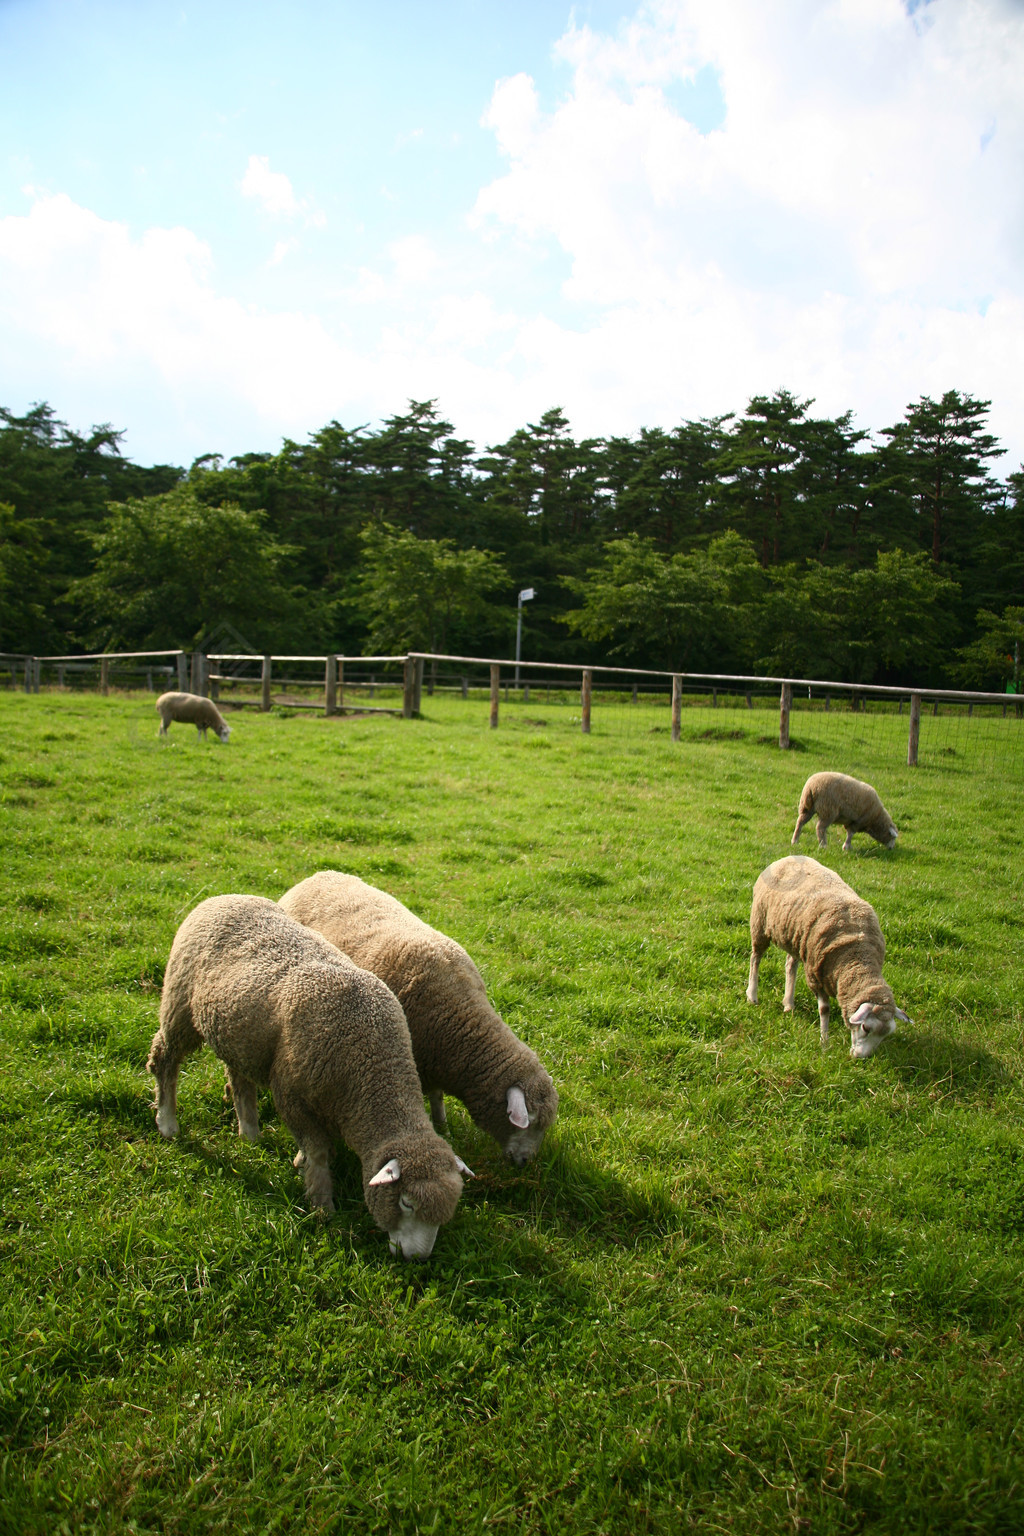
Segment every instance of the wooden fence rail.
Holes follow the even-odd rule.
[[[500,659],[449,654],[408,652],[401,655],[286,655],[164,650],[44,656],[0,652],[0,671],[9,670],[15,688],[21,675],[25,692],[40,692],[42,667],[57,668],[57,687],[64,687],[66,674],[96,665],[101,694],[110,692],[112,664],[170,658],[170,666],[148,668],[149,686],[154,671],[176,672],[179,690],[185,691],[187,678],[193,693],[218,696],[221,685],[244,683],[260,686],[259,709],[269,711],[273,705],[274,664],[294,663],[323,665],[323,696],[320,704],[288,699],[289,707],[321,708],[327,717],[350,712],[398,714],[410,719],[420,715],[425,664],[432,663],[430,691],[435,687],[437,663],[452,663],[489,671],[490,728],[498,729],[502,670],[518,667],[527,677],[517,688],[528,703],[530,679],[559,674],[579,677],[581,732],[591,733],[594,678],[614,682],[629,679],[634,704],[640,687],[661,688],[671,692],[671,735],[674,743],[680,740],[683,689],[686,684],[702,685],[710,692],[713,708],[718,706],[720,692],[742,689],[748,709],[753,707],[752,689],[779,688],[779,748],[786,751],[791,746],[790,725],[794,687],[825,694],[825,710],[831,709],[832,695],[849,695],[851,710],[862,709],[867,699],[899,701],[899,712],[909,698],[908,767],[918,764],[922,703],[928,699],[937,713],[940,702],[966,704],[971,715],[976,704],[1001,704],[1004,717],[1011,702],[1018,718],[1024,709],[1024,699],[992,692],[856,684],[830,680],[751,675],[669,672],[653,669]],[[360,701],[346,704],[345,691],[368,686],[345,672],[346,663],[356,666],[402,666],[401,679],[395,678],[390,686],[402,689],[402,709],[373,708]],[[259,669],[258,677],[224,670],[225,665],[248,664]],[[457,688],[464,700],[470,697],[469,674],[462,674]],[[314,679],[280,679],[297,686],[320,686]],[[388,681],[370,676],[370,691]],[[658,680],[649,685],[637,679]]]

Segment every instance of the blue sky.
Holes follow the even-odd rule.
[[[1024,8],[1015,0],[778,0],[657,0],[636,4],[432,0],[430,5],[210,0],[204,7],[86,0],[0,0],[0,401],[17,409],[43,398],[76,427],[107,420],[126,430],[126,451],[145,463],[277,447],[283,434],[301,438],[334,416],[352,426],[433,396],[459,432],[484,446],[559,403],[579,433],[621,432],[742,407],[752,393],[784,386],[874,430],[896,419],[911,400],[955,386],[993,400],[993,425],[1010,449],[1008,469],[1024,456],[1024,298],[1020,289],[1024,224]]]

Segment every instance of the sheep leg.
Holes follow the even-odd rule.
[[[156,1123],[161,1136],[170,1139],[179,1131],[176,1098],[177,1082],[184,1056],[201,1048],[203,1041],[187,1016],[168,1014],[153,1039],[146,1067],[156,1078]]]
[[[803,828],[810,820],[814,813],[812,808],[799,814],[791,841],[793,845],[797,844],[801,835]]]
[[[821,1049],[826,1049],[829,1037],[830,1004],[828,994],[819,992],[817,996],[820,1026]]]
[[[250,1141],[258,1141],[260,1137],[257,1098],[257,1089],[255,1083],[237,1072],[229,1072],[228,1080],[237,1118],[239,1135]]]
[[[854,833],[854,829],[849,827],[847,829],[847,835],[842,847],[842,852],[848,852],[851,850],[852,840]]]
[[[758,1000],[758,974],[760,962],[768,946],[764,946],[759,949],[755,943],[752,947],[746,996],[749,1003],[756,1004]]]
[[[329,1166],[331,1143],[322,1126],[306,1109],[299,1098],[291,1095],[272,1075],[270,1085],[276,1108],[298,1144],[299,1150],[292,1165],[303,1170],[306,1196],[310,1208],[334,1212],[333,1187]]]
[[[310,1207],[328,1213],[333,1213],[335,1209],[333,1198],[333,1185],[329,1167],[329,1147],[325,1142],[314,1147],[307,1142],[303,1164],[305,1192]]]
[[[794,1010],[798,960],[796,956],[787,953],[785,968],[785,985],[783,1007],[784,1012],[790,1012]]]
[[[818,817],[816,824],[816,830],[819,847],[824,848],[827,846],[828,832],[831,822]]]
[[[431,1118],[435,1129],[440,1133],[446,1129],[447,1121],[444,1103],[444,1094],[442,1089],[431,1089],[428,1094]]]

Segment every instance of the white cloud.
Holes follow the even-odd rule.
[[[477,198],[475,224],[561,250],[570,263],[563,296],[596,314],[582,326],[524,324],[520,344],[546,372],[573,384],[558,396],[608,430],[616,404],[634,419],[640,403],[657,420],[742,406],[749,392],[785,385],[836,411],[850,406],[878,427],[920,394],[955,386],[995,399],[994,420],[1021,453],[1024,386],[1014,357],[1024,346],[1021,269],[1024,186],[1018,173],[1024,146],[1024,14],[1006,0],[973,0],[928,8],[928,26],[915,25],[897,0],[803,0],[767,7],[762,0],[652,0],[612,37],[572,26],[558,46],[573,71],[572,87],[550,113],[541,112],[532,80],[521,74],[498,84],[485,117],[509,168]],[[723,126],[705,136],[672,110],[666,88],[709,65],[717,70],[727,110]],[[587,356],[603,359],[601,389],[578,364]]]
[[[225,397],[253,418],[273,422],[275,430],[305,430],[308,419],[317,419],[331,393],[344,397],[355,363],[315,317],[295,312],[263,313],[215,290],[211,250],[187,229],[152,229],[136,240],[123,224],[106,221],[62,195],[38,198],[27,216],[0,218],[0,324],[11,345],[30,349],[47,360],[52,380],[87,374],[99,396],[141,377],[176,403],[177,427],[212,410],[206,443]],[[56,403],[61,398],[53,381],[46,392]]]
[[[276,217],[296,218],[303,215],[307,223],[321,226],[326,222],[323,213],[312,207],[308,200],[298,200],[295,196],[291,181],[284,173],[271,171],[269,156],[250,155],[245,173],[240,184],[241,193],[260,202],[267,213]]]
[[[557,46],[570,72],[565,92],[547,109],[525,73],[497,85],[484,118],[506,163],[504,173],[482,188],[466,226],[394,232],[401,204],[389,209],[389,241],[374,249],[364,228],[340,233],[319,266],[289,232],[240,279],[266,299],[261,307],[227,292],[210,248],[189,229],[151,229],[138,236],[63,197],[38,194],[28,214],[0,219],[0,323],[8,371],[77,422],[108,417],[130,428],[129,449],[140,457],[187,459],[190,452],[273,447],[281,434],[302,437],[332,417],[358,423],[400,410],[407,398],[436,398],[458,432],[484,446],[560,403],[580,435],[619,432],[742,408],[750,395],[784,387],[874,429],[895,421],[915,398],[956,387],[993,401],[992,426],[1011,451],[1000,467],[1011,470],[1024,455],[1024,286],[1023,282],[1024,16],[1009,0],[937,0],[910,20],[897,0],[717,0],[651,0],[612,35],[572,26]],[[268,157],[251,156],[243,190],[279,219],[314,217]],[[674,109],[674,87],[714,69],[727,110],[720,126],[703,134]],[[286,284],[301,258],[301,308]]]

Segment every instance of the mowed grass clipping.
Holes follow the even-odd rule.
[[[423,721],[236,713],[227,747],[178,725],[160,742],[151,698],[0,695],[0,1175],[3,1191],[0,1524],[8,1532],[219,1532],[1018,1531],[1024,1526],[1022,1279],[1022,815],[1020,760],[984,774],[864,756],[780,751],[750,735],[671,742],[664,730],[583,738],[566,710],[508,710],[491,733],[484,706],[426,699]],[[290,1136],[262,1096],[263,1144],[240,1142],[213,1055],[191,1057],[182,1074],[179,1139],[158,1138],[144,1063],[157,1019],[162,970],[178,923],[204,897],[230,891],[274,896],[324,866],[349,870],[391,892],[470,949],[503,1016],[548,1064],[561,1092],[561,1115],[536,1165],[516,1171],[452,1104],[451,1140],[477,1173],[426,1266],[394,1262],[362,1204],[357,1159],[337,1151],[338,1214],[325,1223],[306,1214]],[[759,870],[788,851],[800,788],[808,773],[833,766],[873,779],[903,833],[893,853],[860,836],[847,856],[834,829],[825,860],[876,906],[888,944],[887,978],[912,1018],[868,1063],[851,1062],[841,1022],[821,1054],[815,1004],[801,977],[795,1015],[782,1016],[783,955],[768,953],[756,1009],[745,1003],[750,890]]]

